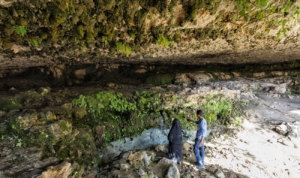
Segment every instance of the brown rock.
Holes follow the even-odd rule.
[[[166,174],[169,168],[173,165],[175,165],[175,163],[171,160],[166,158],[162,158],[153,168],[153,172],[155,172],[155,174],[159,177],[164,177]]]
[[[155,151],[160,152],[165,152],[165,154],[168,150],[166,146],[164,145],[158,145],[155,147]]]
[[[45,171],[39,176],[36,178],[68,178],[69,176],[72,172],[72,170],[71,163],[65,162],[64,163],[60,163],[62,164],[56,166],[52,166],[47,169],[47,171]]]
[[[80,80],[84,79],[86,75],[87,74],[86,69],[79,69],[75,71],[74,72],[75,78],[79,79]]]
[[[189,151],[191,147],[192,146],[188,143],[187,142],[183,143],[183,150],[185,151]]]
[[[132,152],[131,151],[128,157],[128,161],[131,162],[129,163],[135,167],[146,166],[148,166],[155,155],[155,153],[153,152],[141,151],[139,151],[134,153]]]

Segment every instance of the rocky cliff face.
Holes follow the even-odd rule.
[[[288,72],[273,72],[273,78],[268,78],[262,73],[252,74],[258,78],[246,76],[235,72],[236,78],[230,78],[231,75],[224,73],[207,73],[201,72],[177,74],[175,84],[156,86],[149,85],[145,88],[140,85],[126,86],[111,83],[106,89],[95,85],[89,87],[43,88],[21,92],[12,89],[10,94],[4,95],[1,91],[0,104],[0,178],[23,177],[128,177],[243,177],[299,177],[299,135],[300,131],[299,112],[300,97],[294,93],[299,93],[300,80],[289,76]],[[183,147],[183,161],[181,165],[175,165],[167,159],[167,136],[171,123],[171,118],[180,118],[182,128],[189,128],[185,118],[188,113],[192,114],[197,108],[204,108],[206,121],[217,119],[222,125],[215,123],[208,124],[210,133],[206,141],[206,169],[199,171],[194,166],[195,159],[192,149],[194,133],[186,130],[182,134],[187,141]],[[119,101],[114,99],[114,95],[97,95],[98,100],[89,99],[90,102],[84,102],[85,94],[104,90],[123,91],[127,96],[134,91],[146,89],[152,91],[158,91],[161,101],[147,93],[140,98],[132,97],[138,104],[139,109],[128,115],[117,105],[128,106],[122,97]],[[138,135],[122,138],[126,134],[139,131],[144,131]],[[90,105],[88,109],[73,104],[80,102],[84,105]],[[231,99],[235,100],[240,105],[228,104]],[[106,100],[115,101],[103,106]],[[104,148],[104,140],[113,141],[108,143]],[[190,129],[194,130],[195,125],[191,125]],[[105,116],[114,116],[107,120]],[[96,110],[103,115],[97,115]],[[156,128],[147,130],[150,126]]]
[[[59,63],[71,63],[120,62],[149,62],[192,64],[221,63],[233,64],[238,63],[269,63],[299,60],[300,52],[300,16],[300,2],[293,0],[282,1],[268,0],[237,0],[233,1],[215,0],[210,1],[204,0],[190,0],[186,1],[176,0],[151,1],[141,0],[123,0],[119,1],[113,0],[74,0],[32,1],[0,0],[0,25],[1,29],[0,42],[0,63],[2,68],[21,66],[32,66],[51,65]]]
[[[252,177],[271,177],[275,175],[283,177],[298,175],[299,155],[297,151],[299,144],[289,137],[289,129],[280,129],[293,125],[298,140],[300,80],[299,76],[300,60],[300,17],[300,2],[295,0],[278,1],[272,0],[140,0],[48,0],[41,1],[25,0],[0,0],[0,143],[0,177],[112,177],[147,177],[164,176],[175,177],[180,175],[184,177],[206,176],[219,177],[244,177],[237,172]],[[161,110],[165,114],[168,122],[173,117],[180,117],[184,126],[185,114],[199,108],[207,106],[206,119],[219,119],[221,124],[241,125],[242,117],[226,116],[219,114],[232,109],[221,109],[225,107],[235,108],[233,114],[243,114],[242,108],[232,105],[237,102],[243,106],[248,103],[254,109],[246,112],[245,118],[257,118],[260,122],[254,127],[246,121],[241,130],[234,130],[243,136],[229,141],[219,135],[224,131],[218,128],[214,133],[220,144],[211,142],[207,146],[209,163],[205,172],[194,171],[191,143],[185,144],[185,162],[181,166],[170,164],[166,158],[165,145],[159,145],[156,150],[139,151],[115,150],[122,153],[120,159],[116,160],[106,151],[108,163],[104,165],[105,157],[99,157],[101,147],[108,141],[117,140],[124,136],[137,134],[146,128],[161,125]],[[129,98],[137,91],[157,91],[165,105],[161,104],[155,95],[148,93],[138,95],[128,101],[138,101],[136,112],[128,113],[135,106],[121,97],[112,104],[114,113],[103,123],[93,118],[103,118],[92,114],[105,113],[101,104],[115,95],[94,95],[103,100],[92,100],[89,94],[96,94],[101,90],[121,91]],[[265,119],[276,122],[283,117],[287,123],[279,125],[280,132],[287,137],[280,138],[270,132],[269,125],[261,126]],[[281,159],[273,160],[274,156],[266,154],[260,150],[271,150],[269,145],[277,150],[271,153],[294,153]],[[259,142],[255,140],[243,141],[254,136],[267,146],[259,150],[253,150]],[[86,109],[77,105],[85,103],[85,98],[97,108]],[[237,100],[230,104],[224,95]],[[209,110],[211,105],[220,107]],[[256,170],[264,173],[256,175]],[[235,148],[234,152],[226,147]],[[277,165],[269,165],[271,161]]]

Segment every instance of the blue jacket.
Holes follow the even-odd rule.
[[[196,139],[200,139],[201,137],[206,135],[207,127],[207,123],[205,119],[206,118],[202,118],[202,119],[194,122],[199,125],[197,127]]]

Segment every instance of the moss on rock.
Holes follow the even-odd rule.
[[[237,21],[251,24],[260,21],[266,21],[266,27],[279,31],[278,39],[284,37],[289,29],[288,17],[296,17],[299,12],[299,8],[294,1],[284,2],[277,2],[276,7],[270,3],[253,3],[249,1],[244,1],[228,2],[228,9],[220,9],[222,4],[225,8],[224,2],[217,0],[209,1],[205,0],[185,1],[170,1],[166,0],[162,1],[140,1],[134,0],[126,1],[96,0],[80,1],[76,2],[72,0],[60,1],[56,0],[48,2],[42,1],[36,1],[32,2],[27,0],[13,3],[10,7],[0,7],[0,26],[4,28],[5,34],[0,36],[2,43],[2,48],[8,48],[15,43],[21,45],[38,46],[28,42],[32,36],[45,36],[42,34],[47,34],[47,40],[43,37],[43,43],[37,44],[45,50],[57,50],[67,48],[71,50],[76,50],[81,48],[81,44],[92,44],[91,47],[95,44],[99,44],[98,39],[106,38],[105,45],[101,44],[96,46],[98,48],[105,48],[115,52],[115,43],[119,41],[125,42],[137,51],[151,44],[155,44],[159,36],[164,36],[170,41],[182,42],[188,39],[196,39],[200,41],[208,38],[214,40],[221,38],[229,39],[231,29],[228,23]],[[15,35],[11,28],[16,25],[21,26],[28,27],[28,36],[21,38]],[[271,18],[275,14],[281,19],[279,23],[275,23]],[[207,25],[201,26],[200,24],[199,19],[203,19]],[[270,36],[270,34],[259,33],[255,36]],[[134,41],[129,38],[131,34],[135,34]],[[221,25],[227,23],[228,28]],[[211,19],[213,21],[205,21]]]
[[[1,110],[7,111],[14,110],[18,110],[23,108],[21,104],[15,100],[14,99],[10,99],[0,98],[0,106]]]

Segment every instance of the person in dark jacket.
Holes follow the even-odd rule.
[[[169,145],[169,151],[168,149],[169,158],[174,162],[179,164],[181,163],[182,155],[182,133],[180,121],[178,119],[174,119],[172,125],[172,126],[168,135]]]

